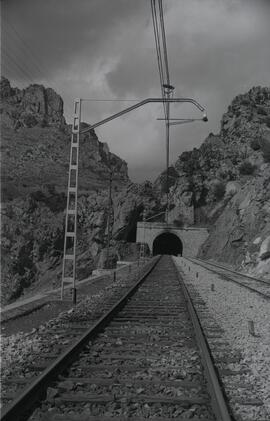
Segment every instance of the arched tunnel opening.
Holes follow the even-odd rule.
[[[183,245],[181,240],[176,235],[172,233],[167,232],[161,234],[156,237],[153,243],[153,255],[164,254],[177,256],[178,255],[182,255],[183,249]]]

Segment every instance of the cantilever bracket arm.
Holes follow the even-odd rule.
[[[190,103],[194,104],[201,112],[205,112],[205,108],[201,106],[198,102],[191,98],[148,98],[135,104],[123,110],[104,119],[92,125],[90,125],[86,128],[80,131],[80,135],[81,134],[88,132],[97,127],[102,125],[127,113],[148,103],[184,103],[182,102]],[[205,118],[207,119],[206,115],[205,113]]]

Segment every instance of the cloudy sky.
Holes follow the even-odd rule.
[[[151,14],[150,0],[2,0],[2,74],[9,78],[13,86],[25,87],[32,83],[41,83],[55,89],[64,99],[66,120],[71,121],[73,98],[104,99],[141,99],[152,96],[160,96],[160,90]],[[208,123],[199,122],[171,127],[170,162],[174,162],[182,151],[200,145],[209,132],[218,132],[221,117],[234,96],[246,91],[255,85],[270,86],[270,0],[164,0],[165,22],[171,82],[175,87],[175,96],[192,97],[206,107],[209,119]],[[150,104],[95,130],[100,140],[109,144],[111,150],[127,161],[132,181],[152,180],[165,168],[165,124],[155,119],[162,116],[162,105]],[[90,101],[83,104],[83,120],[93,123],[132,104],[128,102],[100,102]],[[174,117],[200,117],[199,111],[189,104],[172,105],[170,114]]]

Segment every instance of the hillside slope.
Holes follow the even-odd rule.
[[[11,87],[8,79],[2,78],[0,86],[1,102],[1,150],[2,154],[1,177],[2,209],[2,298],[4,303],[18,297],[26,290],[37,285],[46,288],[60,282],[66,197],[71,129],[66,123],[63,114],[63,100],[51,89],[36,84],[22,90]],[[89,275],[96,266],[98,255],[103,246],[107,221],[108,195],[108,181],[111,168],[114,174],[113,189],[114,194],[121,190],[129,181],[126,162],[110,152],[106,143],[101,143],[93,131],[82,136],[80,144],[79,167],[79,237],[78,277]]]
[[[222,118],[220,132],[215,135],[211,133],[198,149],[182,153],[175,165],[176,174],[170,190],[171,201],[170,221],[179,220],[186,224],[205,225],[209,227],[210,235],[200,252],[200,257],[221,261],[254,273],[270,278],[270,88],[255,87],[245,94],[239,95],[235,98]],[[156,182],[160,185],[160,179]]]
[[[179,226],[207,226],[210,233],[209,238],[200,250],[200,257],[220,261],[270,279],[270,88],[255,87],[248,92],[235,98],[222,118],[220,132],[215,135],[211,133],[200,147],[183,153],[169,170],[170,201],[169,221]],[[11,87],[7,79],[2,79],[0,87],[2,100],[0,110],[2,118],[2,165],[1,169],[2,191],[2,303],[16,299],[23,294],[60,285],[70,136],[70,129],[63,116],[63,104],[61,98],[52,90],[34,84],[22,91]],[[113,171],[111,228],[113,235],[110,252],[111,260],[135,258],[138,252],[136,242],[136,224],[146,209],[146,217],[163,221],[166,202],[165,184],[166,176],[163,172],[154,183],[146,182],[139,184],[131,183],[128,177],[126,163],[110,152],[106,144],[100,142],[93,131],[82,137],[81,144],[79,182],[77,279],[90,275],[93,269],[106,263],[105,247],[107,243],[109,210],[108,195],[110,167]]]

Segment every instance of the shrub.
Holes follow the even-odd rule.
[[[239,167],[239,170],[240,174],[245,175],[249,175],[253,174],[256,168],[256,166],[252,164],[252,163],[248,161],[244,161]]]
[[[224,196],[226,189],[224,183],[220,182],[214,184],[213,191],[214,197],[218,200],[219,200]]]
[[[264,108],[266,107],[258,106],[257,107],[257,112],[258,114],[267,116],[267,114],[268,114],[266,109]]]
[[[252,139],[250,143],[250,147],[255,151],[259,150],[260,148],[260,143],[258,139],[257,138],[253,138],[255,139]]]
[[[265,119],[265,123],[268,128],[270,128],[270,116],[267,116]]]
[[[248,106],[250,104],[250,100],[247,98],[243,98],[242,100],[241,98],[240,104],[243,105]]]
[[[263,155],[264,161],[268,163],[270,163],[270,142],[264,139],[263,139],[262,143],[261,148]]]
[[[177,227],[182,228],[184,225],[184,223],[182,219],[176,219],[173,221],[173,225]]]
[[[174,167],[169,167],[168,170],[168,178],[167,175],[167,170],[163,171],[160,178],[161,190],[162,193],[167,193],[167,192],[176,182],[177,178],[179,178],[179,176],[177,172]],[[168,181],[168,186],[167,184]]]
[[[23,120],[25,125],[27,126],[25,127],[31,127],[29,128],[36,126],[38,122],[36,118],[31,114],[26,114],[28,115],[25,115]]]

